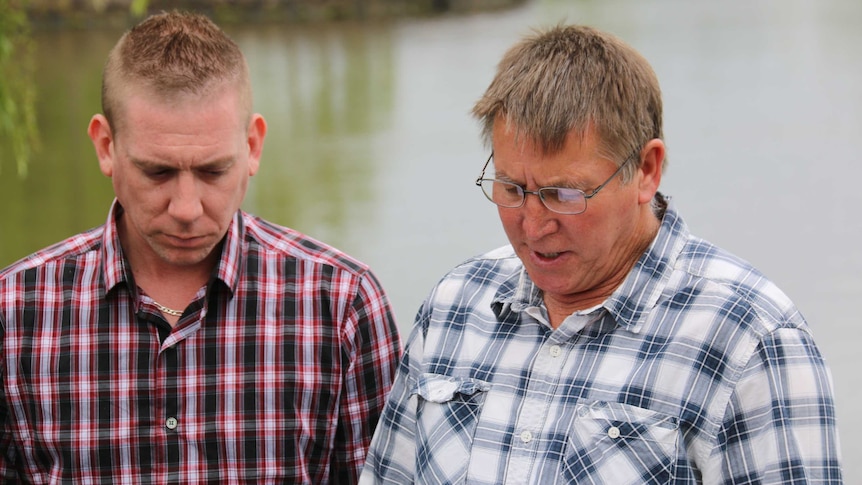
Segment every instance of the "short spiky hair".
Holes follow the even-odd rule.
[[[604,151],[620,164],[649,140],[662,137],[662,101],[657,77],[647,61],[636,51],[615,36],[584,26],[557,26],[526,38],[509,49],[499,64],[495,78],[473,109],[473,114],[481,121],[485,141],[490,144],[495,120],[501,115],[516,131],[516,136],[524,136],[549,154],[561,150],[567,136],[573,129],[583,137],[589,129],[595,129]],[[622,174],[627,181],[634,171],[634,166]]]
[[[251,114],[251,89],[246,61],[237,44],[209,19],[202,15],[173,11],[150,16],[122,36],[110,53],[103,72],[102,95],[102,110],[113,130],[117,131],[122,105],[123,88],[130,86],[141,86],[165,99],[181,94],[202,94],[227,83],[233,83],[241,92],[241,99],[247,109],[247,116]]]

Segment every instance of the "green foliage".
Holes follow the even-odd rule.
[[[133,15],[138,18],[143,17],[146,12],[148,8],[149,0],[132,0],[130,6],[130,10]]]
[[[36,94],[35,83],[33,79],[34,66],[33,43],[29,35],[29,24],[24,6],[11,0],[0,0],[0,80],[0,153],[11,155],[15,162],[19,176],[24,177],[33,151],[38,142],[38,133],[35,108]],[[0,158],[0,172],[4,166]]]

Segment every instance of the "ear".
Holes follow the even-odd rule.
[[[113,169],[114,153],[113,134],[110,126],[106,118],[100,114],[96,114],[91,119],[88,128],[88,134],[93,143],[99,163],[100,169],[103,174],[108,177],[112,177]]]
[[[645,144],[640,154],[642,162],[637,173],[637,177],[639,193],[638,199],[640,204],[650,203],[658,189],[661,179],[663,166],[666,150],[665,146],[662,140],[658,139],[653,139]]]
[[[255,113],[252,116],[248,129],[248,135],[247,140],[249,152],[248,165],[249,163],[249,176],[255,175],[259,168],[259,164],[263,149],[264,141],[267,129],[267,125],[262,115]]]

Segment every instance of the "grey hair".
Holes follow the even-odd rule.
[[[649,140],[663,137],[661,92],[656,75],[644,57],[617,37],[586,26],[557,26],[527,37],[510,48],[499,63],[496,75],[482,97],[476,103],[472,112],[482,125],[482,135],[486,144],[491,145],[494,122],[501,116],[516,131],[515,136],[524,136],[546,153],[554,154],[563,148],[567,135],[574,130],[583,138],[591,128],[597,134],[602,152],[619,164],[638,152]],[[621,174],[624,180],[630,181],[640,162],[628,165]]]

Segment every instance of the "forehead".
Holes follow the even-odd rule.
[[[251,117],[251,104],[250,97],[239,83],[226,81],[212,82],[196,87],[192,90],[166,87],[152,84],[144,80],[130,80],[119,84],[119,87],[111,90],[113,112],[112,127],[115,133],[127,125],[130,117],[134,117],[140,113],[142,109],[165,108],[165,113],[172,107],[178,116],[183,111],[195,112],[208,106],[217,107],[226,115],[230,114],[245,125]]]
[[[524,136],[523,131],[514,129],[503,119],[498,119],[494,126],[492,137],[495,170],[504,173],[520,171],[528,167],[533,171],[556,173],[561,176],[570,172],[577,173],[608,157],[604,156],[598,136],[592,128],[582,132],[574,129],[567,134],[561,147],[550,152],[542,143]]]
[[[150,88],[129,89],[122,104],[124,119],[141,123],[150,123],[149,127],[170,127],[175,124],[178,129],[185,125],[191,131],[201,122],[218,126],[227,125],[237,127],[244,126],[244,121],[247,117],[239,95],[235,90],[223,86],[218,89],[209,89],[198,92],[177,91],[173,92],[163,92]]]
[[[517,147],[522,150],[536,152],[549,156],[554,155],[561,151],[569,150],[575,145],[583,146],[583,148],[598,147],[604,144],[594,123],[588,122],[584,125],[573,126],[566,132],[544,132],[542,126],[525,126],[515,123],[504,112],[495,116],[490,133],[490,139],[496,150],[496,146],[501,143],[507,143]]]
[[[210,162],[214,160],[236,158],[241,152],[247,131],[238,112],[235,96],[228,93],[222,96],[158,99],[139,94],[126,98],[123,129],[114,135],[118,150],[135,160],[184,165]]]

